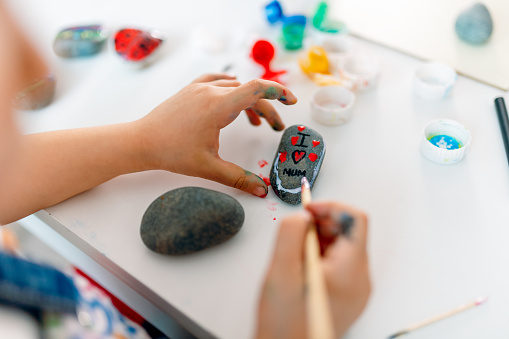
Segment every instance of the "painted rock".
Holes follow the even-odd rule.
[[[140,231],[143,242],[150,249],[159,253],[173,255],[181,255],[193,253],[222,243],[233,237],[242,227],[244,220],[244,211],[241,205],[233,198],[223,193],[197,187],[183,187],[165,193],[152,202],[144,214],[142,219]]]
[[[107,31],[100,25],[91,25],[87,26],[82,26],[66,28],[58,33],[54,41],[53,48],[54,52],[60,57],[69,58],[88,56],[98,53],[107,39]]]
[[[117,32],[114,39],[114,44],[116,52],[124,59],[131,62],[137,62],[146,61],[146,59],[156,51],[163,41],[161,32],[156,31],[148,32],[137,29],[125,28],[127,29],[122,29]]]
[[[53,75],[48,76],[35,81],[30,85],[18,93],[13,101],[14,108],[21,110],[34,110],[43,108],[50,104],[53,98],[55,90],[56,84],[55,79]]]
[[[491,16],[486,6],[481,3],[476,3],[471,7],[462,12],[458,17],[455,24],[455,29],[458,36],[467,43],[474,44],[481,44],[487,41],[491,36],[493,29],[493,24]]]
[[[282,200],[290,204],[298,205],[301,201],[301,178],[305,176],[308,180],[312,189],[320,170],[326,150],[322,136],[317,132],[310,128],[303,126],[294,125],[286,129],[282,137],[274,159],[270,174],[270,183],[277,196]]]

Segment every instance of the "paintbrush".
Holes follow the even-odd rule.
[[[388,337],[388,339],[393,339],[398,337],[409,333],[415,330],[431,324],[458,313],[482,304],[488,299],[484,297],[481,297],[473,302],[466,304],[460,306],[444,313],[428,319],[418,323],[411,326]]]
[[[334,330],[324,275],[321,269],[320,256],[320,248],[317,234],[316,225],[313,224],[308,230],[306,235],[305,250],[305,271],[306,291],[307,313],[307,322],[308,338],[313,339],[334,339]],[[301,199],[304,209],[311,201],[311,195],[309,183],[305,176],[301,180]]]

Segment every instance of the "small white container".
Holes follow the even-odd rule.
[[[421,139],[421,151],[426,158],[438,164],[446,165],[455,164],[462,160],[469,150],[471,142],[471,135],[468,129],[458,122],[447,119],[438,119],[430,122],[424,127]],[[441,138],[438,146],[430,141],[431,138],[439,136],[437,137],[445,136],[451,138],[459,144],[459,148],[450,147],[450,145]]]
[[[330,69],[331,72],[338,72],[344,62],[348,56],[352,55],[355,49],[355,42],[350,36],[343,34],[339,35],[332,35],[323,40],[322,46],[327,53],[328,59],[329,59]]]
[[[414,91],[417,96],[424,100],[431,101],[435,101],[447,99],[451,94],[452,89],[457,80],[457,75],[454,69],[446,64],[435,62],[431,62],[417,69],[414,78]]]
[[[374,87],[380,71],[380,63],[376,58],[366,54],[353,54],[346,58],[339,71],[341,78],[351,82],[351,87],[352,91],[365,91]]]
[[[310,102],[311,102],[312,115],[313,119],[322,124],[333,126],[341,125],[347,122],[351,119],[355,102],[355,94],[346,88],[339,86],[325,86],[317,89],[312,93]]]

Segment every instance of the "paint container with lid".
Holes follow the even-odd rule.
[[[468,129],[458,122],[447,119],[438,119],[430,122],[424,127],[421,139],[421,151],[426,158],[438,164],[448,165],[457,163],[463,159],[470,147],[471,139],[471,135]]]
[[[355,94],[346,88],[339,86],[326,86],[316,89],[311,96],[311,106],[313,119],[322,124],[334,126],[341,125],[347,122],[351,119],[355,102]]]

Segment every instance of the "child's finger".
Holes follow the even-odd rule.
[[[209,82],[209,84],[214,86],[221,87],[237,87],[241,85],[241,84],[239,81],[230,79],[221,79],[219,80],[214,80]]]
[[[251,110],[255,112],[257,116],[265,118],[274,130],[279,131],[284,130],[285,126],[282,120],[277,112],[271,103],[267,100],[261,99],[251,107]]]
[[[203,177],[220,183],[235,188],[262,198],[266,197],[268,193],[268,188],[263,179],[252,173],[243,169],[235,164],[222,160],[221,158],[212,156],[208,161],[207,170]]]
[[[296,103],[297,99],[291,91],[284,86],[278,83],[266,80],[256,79],[241,85],[230,92],[232,102],[234,110],[240,110],[252,107],[254,105],[261,99],[268,99],[272,100],[276,99],[287,105],[291,105]]]
[[[258,114],[252,109],[246,109],[245,111],[252,125],[257,126],[258,126],[261,124],[261,120]]]
[[[191,83],[198,83],[209,82],[217,80],[225,79],[232,80],[236,79],[236,76],[233,76],[226,73],[211,73],[209,74],[204,74],[192,81]]]
[[[305,240],[307,229],[310,227],[312,219],[308,211],[301,211],[284,219],[281,224],[276,242],[275,251],[273,257],[272,269],[278,271],[291,269],[294,270],[296,265],[301,268],[303,264]]]
[[[351,242],[357,243],[360,248],[365,248],[367,240],[367,223],[368,223],[366,214],[359,210],[350,206],[334,202],[313,202],[308,205],[307,208],[313,215],[317,224],[320,236],[330,239],[339,236],[344,237]]]

